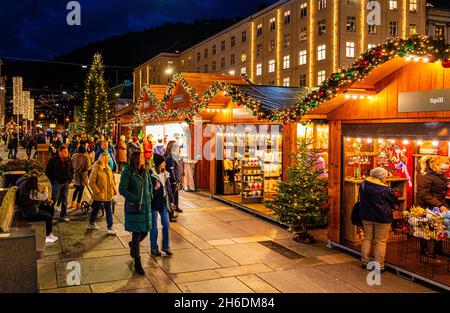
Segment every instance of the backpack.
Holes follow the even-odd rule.
[[[354,205],[352,209],[351,216],[351,221],[353,225],[358,226],[363,226],[362,220],[360,217],[360,193],[358,193],[358,200]],[[361,187],[364,192],[364,180],[361,184]]]

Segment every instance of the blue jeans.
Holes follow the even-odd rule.
[[[159,251],[157,242],[158,236],[158,212],[161,218],[161,223],[163,228],[162,231],[163,240],[162,241],[163,250],[169,250],[169,219],[167,210],[165,208],[160,212],[156,210],[152,210],[152,227],[150,233],[151,251]]]
[[[111,229],[113,225],[113,218],[111,206],[111,201],[105,201],[107,202],[101,201],[93,201],[92,206],[93,209],[91,215],[90,219],[90,223],[93,224],[94,223],[100,209],[102,205],[103,205],[105,212],[107,224],[107,229]]]
[[[67,202],[69,186],[69,183],[65,183],[61,184],[59,183],[56,183],[52,184],[52,198],[55,203],[56,204],[61,196],[62,203],[61,201],[61,210],[60,217],[61,219],[65,217],[67,213]]]

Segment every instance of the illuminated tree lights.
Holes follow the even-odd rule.
[[[83,109],[82,116],[82,128],[88,132],[102,132],[110,133],[111,129],[110,119],[113,113],[112,106],[109,102],[106,87],[104,76],[104,67],[101,54],[97,53],[94,56],[85,84]]]
[[[358,81],[363,81],[368,74],[375,68],[396,57],[409,58],[414,57],[416,62],[419,57],[425,62],[435,62],[439,60],[444,68],[450,68],[450,49],[443,41],[424,36],[414,36],[406,39],[396,38],[388,40],[385,44],[374,47],[361,55],[352,65],[341,69],[337,72],[332,74],[317,88],[309,93],[301,100],[286,108],[266,110],[262,106],[260,102],[253,99],[238,87],[222,82],[216,82],[200,97],[195,89],[191,87],[180,73],[175,73],[163,97],[162,101],[158,101],[148,84],[142,88],[138,104],[134,110],[135,115],[133,123],[141,124],[146,120],[150,120],[170,118],[179,118],[191,123],[201,110],[207,109],[210,100],[219,93],[227,94],[237,106],[243,106],[251,110],[254,116],[259,120],[265,120],[285,123],[298,120],[311,110],[315,109],[321,104],[336,96],[341,88],[348,86]],[[177,83],[181,85],[190,96],[191,106],[187,108],[168,109],[167,104]],[[151,113],[141,113],[140,108],[144,100],[149,101],[155,106]],[[246,74],[241,75],[248,83],[252,84]]]

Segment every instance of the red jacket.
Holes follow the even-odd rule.
[[[146,159],[150,159],[152,156],[152,152],[153,146],[151,141],[147,141],[146,139],[143,144],[144,154],[144,158]]]

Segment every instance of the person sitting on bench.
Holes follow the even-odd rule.
[[[40,193],[38,186],[38,177],[35,173],[31,175],[23,177],[18,180],[16,184],[18,191],[17,189],[16,203],[22,216],[22,218],[28,221],[44,221],[46,225],[46,243],[53,243],[57,241],[58,237],[54,236],[52,232],[54,209],[51,205],[51,200],[48,199],[48,186],[45,186],[44,190]]]

